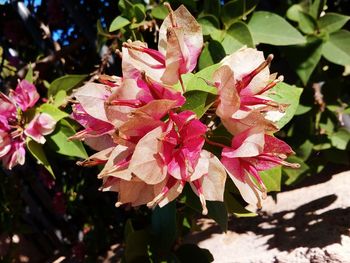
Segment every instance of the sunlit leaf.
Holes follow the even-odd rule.
[[[32,138],[27,137],[26,142],[26,144],[27,148],[32,155],[38,162],[38,163],[43,165],[50,174],[54,177],[55,177],[54,173],[50,164],[47,158],[43,149],[43,145],[38,143],[31,139]]]
[[[61,121],[57,123],[56,128],[54,132],[48,136],[48,142],[50,147],[56,152],[63,155],[82,158],[86,159],[88,156],[83,145],[80,141],[75,140],[69,141],[68,138],[72,136],[76,133],[73,127],[66,120],[62,119]]]
[[[323,56],[328,60],[336,64],[343,65],[350,65],[350,32],[345,30],[340,30],[340,31],[330,34],[329,39],[323,46],[322,51]]]
[[[291,45],[305,43],[305,38],[291,25],[283,18],[276,14],[264,11],[258,11],[253,14],[251,19],[248,24],[251,33],[255,44],[263,43],[267,44],[284,46],[282,45]]]
[[[112,22],[109,28],[109,32],[112,32],[120,29],[130,24],[130,21],[127,19],[121,16],[119,16],[115,18]]]

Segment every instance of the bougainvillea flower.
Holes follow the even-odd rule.
[[[88,82],[83,86],[76,90],[73,95],[87,114],[96,119],[103,121],[108,122],[108,121],[104,108],[105,101],[111,96],[112,92],[112,88],[103,84]]]
[[[151,78],[158,82],[162,82],[168,85],[174,85],[179,81],[181,75],[192,71],[196,66],[198,57],[203,46],[203,39],[201,27],[187,9],[182,5],[177,10],[173,11],[167,3],[170,13],[164,21],[159,32],[159,43],[158,47],[159,51],[148,48],[146,44],[139,41],[124,43],[122,69],[123,67],[123,77],[128,78],[139,79],[142,72],[146,72]]]
[[[185,111],[178,114],[170,113],[169,120],[166,125],[160,126],[151,131],[142,138],[136,145],[135,150],[131,158],[129,167],[130,171],[147,184],[158,185],[158,194],[148,205],[153,206],[158,204],[162,206],[176,198],[181,192],[186,182],[189,182],[199,196],[203,206],[203,213],[207,212],[205,204],[206,196],[208,201],[215,197],[209,191],[206,195],[202,185],[207,185],[218,184],[208,182],[218,180],[223,183],[222,176],[226,176],[223,168],[221,174],[215,174],[216,178],[212,178],[216,172],[212,172],[218,170],[215,160],[216,157],[203,151],[202,147],[204,143],[204,135],[206,131],[206,126],[196,119],[194,113],[189,111]],[[220,196],[221,190],[216,189]]]
[[[161,79],[164,83],[171,85],[176,84],[180,77],[180,75],[193,71],[196,66],[198,58],[203,46],[203,36],[201,27],[196,20],[186,8],[183,4],[177,9],[173,11],[167,2],[166,5],[171,13],[164,19],[159,31],[159,41],[158,48],[161,53],[166,54],[166,70]]]
[[[285,162],[286,157],[293,153],[292,149],[284,142],[272,136],[263,133],[262,127],[254,127],[236,135],[233,139],[231,147],[225,147],[222,152],[222,156],[221,160],[231,178],[235,184],[246,202],[255,206],[261,209],[261,201],[266,198],[266,194],[267,190],[259,174],[259,171],[263,171],[279,165],[282,165],[294,168],[298,168],[300,164]]]
[[[71,139],[84,139],[86,138],[100,136],[105,134],[108,133],[114,129],[114,127],[111,123],[100,120],[95,118],[90,115],[83,109],[82,105],[78,103],[79,104],[76,104],[72,105],[72,117],[81,125],[85,128],[74,135]],[[103,112],[103,107],[102,110]]]
[[[2,161],[5,168],[10,170],[15,166],[18,164],[23,165],[25,161],[25,142],[21,137],[17,137],[11,141],[11,148],[9,152],[5,155],[2,157]]]
[[[29,108],[33,107],[40,97],[39,93],[37,91],[35,86],[27,81],[28,80],[23,80],[18,83],[18,84],[15,90],[11,91],[10,96],[10,98],[14,100],[19,107],[20,107],[22,111],[26,111]]]
[[[133,206],[138,206],[146,204],[152,200],[156,195],[157,185],[151,185],[147,184],[136,177],[134,177],[130,180],[125,180],[111,176],[108,177],[104,177],[102,186],[100,189],[103,191],[107,191],[118,192],[118,200],[116,203],[117,208],[123,204],[130,204]]]
[[[4,94],[0,92],[0,116],[5,118],[7,119],[11,119],[16,117],[16,107],[14,103]]]
[[[0,158],[4,156],[10,151],[11,147],[11,138],[9,133],[5,131],[0,129]]]
[[[28,125],[25,129],[24,132],[27,136],[31,138],[37,142],[43,145],[46,141],[44,135],[47,135],[53,132],[55,128],[56,122],[49,114],[44,113],[40,113],[35,116]]]
[[[248,128],[255,126],[263,126],[266,131],[274,132],[278,129],[271,120],[270,116],[272,111],[283,113],[278,116],[282,117],[285,109],[287,105],[279,104],[266,96],[267,92],[279,82],[283,80],[283,76],[275,80],[275,74],[270,75],[268,67],[272,59],[272,54],[265,60],[262,52],[249,48],[243,48],[222,60],[222,65],[214,74],[215,85],[218,87],[219,101],[218,107],[216,113],[221,119],[225,127],[233,134],[239,133]]]

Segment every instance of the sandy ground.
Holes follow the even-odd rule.
[[[270,196],[265,202],[261,216],[250,218],[232,218],[229,223],[229,232],[222,234],[219,229],[211,220],[203,219],[199,222],[204,230],[193,234],[187,238],[186,242],[195,243],[202,247],[210,250],[216,262],[263,263],[277,262],[284,263],[314,263],[333,262],[350,263],[350,171],[334,175],[328,181],[284,192],[277,194],[277,203]]]

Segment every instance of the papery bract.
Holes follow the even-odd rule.
[[[214,78],[215,84],[218,88],[219,102],[216,113],[221,119],[224,125],[233,135],[254,126],[262,126],[266,131],[271,132],[277,131],[277,127],[269,118],[268,112],[284,112],[286,105],[277,103],[266,96],[267,91],[273,87],[284,78],[281,77],[275,80],[275,75],[270,75],[268,67],[272,59],[272,55],[265,60],[262,52],[249,48],[243,48],[222,60],[222,65],[214,74]],[[281,113],[280,117],[284,116]]]
[[[258,172],[272,168],[279,165],[283,165],[295,168],[300,166],[297,164],[289,163],[284,160],[289,155],[293,153],[292,149],[284,142],[270,135],[264,134],[262,127],[254,127],[236,135],[233,139],[231,147],[223,148],[221,160],[228,172],[228,173],[240,192],[244,200],[248,203],[260,208],[262,199],[266,198],[266,188]]]
[[[15,90],[10,93],[10,98],[14,100],[19,107],[20,107],[22,111],[26,111],[29,108],[33,107],[38,100],[39,100],[40,96],[37,91],[35,86],[27,81],[28,80],[23,80],[18,83],[18,84]]]
[[[179,81],[181,75],[192,71],[196,66],[198,57],[203,46],[203,39],[201,27],[195,19],[183,5],[173,12],[168,4],[167,5],[171,12],[164,21],[160,29],[159,40],[159,51],[147,48],[147,45],[139,41],[125,43],[123,50],[123,60],[122,65],[124,78],[140,79],[141,73],[144,72],[153,79],[158,82],[162,82],[168,85],[174,85]]]
[[[15,166],[18,164],[23,165],[25,161],[25,147],[24,149],[25,143],[21,138],[17,138],[11,142],[11,148],[9,152],[4,156],[2,158],[3,164],[5,168],[10,170]]]
[[[12,119],[16,117],[16,107],[13,101],[8,97],[4,94],[0,92],[0,116],[7,119]]]
[[[40,113],[35,116],[28,125],[25,129],[24,132],[25,134],[37,142],[43,145],[46,141],[44,135],[47,135],[53,132],[55,128],[56,122],[49,114],[44,113]]]

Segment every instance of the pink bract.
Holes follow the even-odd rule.
[[[15,90],[10,93],[10,98],[14,100],[19,107],[20,107],[22,111],[26,111],[29,108],[33,107],[38,100],[39,100],[40,96],[37,91],[35,86],[27,81],[28,80],[23,80],[18,83],[18,84]]]
[[[28,125],[24,131],[25,134],[37,142],[43,145],[46,141],[44,135],[47,135],[53,132],[55,128],[56,122],[49,114],[43,113],[41,113],[36,115]]]
[[[225,167],[229,175],[239,190],[244,200],[248,203],[260,208],[262,199],[266,198],[266,188],[259,174],[259,171],[263,171],[279,165],[283,165],[295,168],[299,167],[299,165],[285,161],[288,155],[293,153],[292,149],[284,142],[272,136],[265,134],[260,126],[256,128],[251,128],[237,135],[233,138],[231,147],[223,148],[221,160]]]
[[[279,112],[279,118],[282,118],[286,105],[277,103],[266,96],[267,92],[279,82],[284,79],[281,77],[275,80],[276,75],[270,75],[268,67],[272,59],[271,55],[265,60],[262,52],[249,48],[243,48],[222,60],[222,65],[214,74],[215,85],[218,87],[219,101],[218,107],[216,112],[229,132],[236,134],[254,126],[260,126],[270,133],[278,130],[273,121],[269,120],[268,113],[273,112]]]

